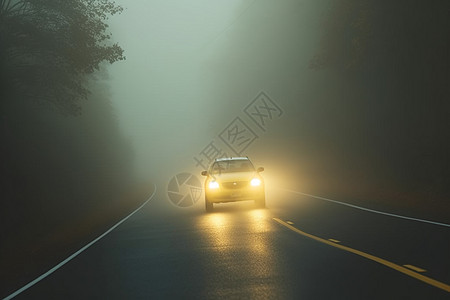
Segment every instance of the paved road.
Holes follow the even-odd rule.
[[[201,204],[192,209],[179,209],[169,205],[163,197],[157,195],[144,207],[103,238],[52,274],[16,297],[18,299],[162,299],[166,298],[223,299],[449,299],[450,293],[444,290],[450,283],[450,228],[384,216],[284,191],[268,194],[268,209],[257,209],[249,202],[216,205],[214,213],[205,214]],[[384,259],[393,265],[387,266],[376,259]],[[339,249],[332,245],[343,245]],[[404,270],[413,274],[404,274]]]

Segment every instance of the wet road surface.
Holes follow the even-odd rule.
[[[447,290],[450,282],[450,228],[377,214],[284,191],[268,194],[268,209],[257,209],[252,202],[233,203],[216,205],[213,213],[206,213],[200,203],[193,208],[183,209],[168,205],[166,198],[157,194],[144,207],[97,242],[49,276],[20,294],[14,299],[239,299],[448,299],[450,294]],[[375,259],[389,262],[394,266],[386,266]],[[335,248],[332,244],[341,245],[347,249]],[[409,270],[413,275],[402,273],[404,269]]]

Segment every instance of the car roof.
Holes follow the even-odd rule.
[[[225,161],[236,160],[249,160],[249,158],[247,157],[228,157],[226,158],[219,158],[215,159],[215,162]]]

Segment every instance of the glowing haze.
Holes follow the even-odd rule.
[[[228,1],[155,1],[118,1],[126,10],[112,20],[111,27],[115,40],[125,48],[126,61],[114,64],[110,69],[113,101],[124,131],[134,146],[139,173],[145,177],[167,176],[194,167],[193,157],[219,133],[261,91],[267,92],[287,113],[251,146],[243,154],[254,155],[266,165],[267,157],[270,153],[267,140],[287,135],[283,129],[295,115],[290,114],[300,92],[309,83],[301,79],[307,79],[307,65],[317,43],[320,19],[323,8],[311,1]]]

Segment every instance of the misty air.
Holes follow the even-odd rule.
[[[450,291],[450,121],[450,3],[444,0],[383,2],[371,0],[281,0],[174,1],[152,0],[0,0],[0,129],[1,181],[0,298],[5,299],[284,299],[447,299]]]

